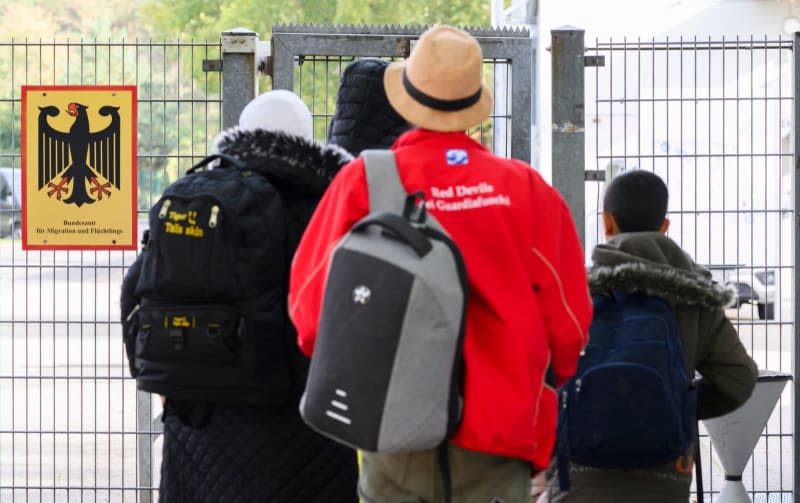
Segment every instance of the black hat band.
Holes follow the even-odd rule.
[[[465,109],[473,105],[479,101],[481,96],[482,88],[481,86],[476,93],[464,98],[453,100],[444,100],[433,97],[416,88],[408,79],[406,74],[406,70],[404,67],[402,78],[403,85],[406,91],[413,99],[421,104],[439,111],[457,111]]]

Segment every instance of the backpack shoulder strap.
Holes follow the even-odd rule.
[[[364,150],[361,155],[364,159],[366,180],[368,188],[370,212],[388,211],[392,213],[401,214],[404,206],[406,193],[397,171],[395,156],[390,150]]]
[[[369,149],[362,152],[361,156],[364,160],[369,199],[369,209],[370,213],[379,212],[388,212],[402,215],[404,209],[407,193],[402,184],[398,171],[394,153],[390,150]],[[427,213],[425,222],[428,226],[446,234],[445,230],[432,214]]]
[[[221,153],[215,153],[206,157],[187,170],[186,174],[189,174],[200,171],[205,171],[208,165],[214,161],[219,160],[223,162],[219,164],[222,167],[232,166],[240,170],[246,169],[246,165],[242,161],[235,157]]]

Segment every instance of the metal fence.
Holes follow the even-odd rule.
[[[792,39],[743,37],[732,39],[595,40],[585,48],[582,30],[561,30],[553,32],[553,148],[554,182],[566,194],[579,225],[584,226],[587,255],[595,244],[603,241],[601,223],[603,181],[626,169],[646,169],[663,177],[670,191],[670,235],[699,263],[709,266],[718,281],[737,286],[742,304],[726,311],[743,343],[761,368],[796,375],[797,314],[795,273],[797,192],[795,188],[796,102],[797,44]],[[798,445],[794,432],[796,408],[793,403],[794,386],[788,385],[771,416],[742,477],[754,502],[796,501],[796,468],[793,457]],[[702,427],[701,448],[706,493],[716,496],[724,482],[723,469]],[[759,289],[762,297],[751,299]]]
[[[22,251],[18,237],[0,237],[0,502],[147,501],[154,500],[160,457],[160,405],[148,394],[137,392],[128,372],[121,341],[118,300],[121,280],[137,252]],[[0,166],[21,167],[20,128],[21,86],[33,84],[74,85],[128,84],[138,86],[138,202],[140,234],[147,225],[146,212],[167,185],[208,152],[215,135],[224,127],[235,124],[242,107],[269,83],[262,76],[272,74],[276,86],[294,89],[312,109],[315,137],[324,140],[342,70],[355,57],[404,58],[423,27],[325,27],[275,26],[272,43],[259,41],[256,33],[238,28],[225,33],[215,42],[63,41],[20,40],[0,44]],[[522,158],[530,156],[531,66],[532,42],[526,30],[472,30],[483,46],[485,77],[496,95],[494,115],[472,133],[497,152]]]
[[[118,323],[120,282],[128,265],[134,260],[136,252],[72,251],[22,251],[18,238],[4,237],[0,239],[0,502],[61,502],[150,501],[158,450],[153,448],[158,422],[152,423],[159,411],[148,394],[137,394],[134,383],[129,377]],[[28,84],[81,85],[125,84],[138,86],[138,161],[140,226],[146,225],[144,213],[166,185],[207,152],[210,140],[221,128],[220,75],[202,72],[202,61],[220,57],[220,42],[46,41],[28,39],[0,43],[0,166],[20,167],[20,140],[21,86]]]
[[[792,372],[797,327],[794,282],[795,225],[794,154],[797,139],[791,123],[796,117],[794,71],[798,54],[792,40],[675,40],[597,41],[587,51],[579,34],[567,31],[553,44],[554,76],[568,81],[555,87],[554,106],[554,181],[569,199],[579,225],[586,227],[587,249],[600,240],[597,220],[603,174],[638,167],[662,174],[671,189],[672,236],[700,262],[719,267],[724,281],[727,267],[752,284],[760,273],[774,273],[776,293],[771,319],[759,319],[757,302],[729,312],[745,344],[763,368]],[[128,376],[118,323],[119,282],[136,252],[23,251],[15,238],[0,238],[0,501],[151,501],[158,463],[157,406],[148,395],[138,395]],[[138,86],[139,209],[141,218],[165,186],[208,152],[212,139],[222,127],[234,123],[243,105],[259,91],[259,72],[271,74],[276,88],[292,89],[302,96],[314,115],[315,137],[324,138],[342,70],[355,57],[405,58],[422,28],[328,27],[275,26],[267,58],[255,32],[233,31],[214,42],[11,41],[0,46],[0,166],[20,167],[20,91],[24,84],[133,84]],[[495,94],[495,113],[473,134],[499,154],[528,159],[530,154],[532,40],[525,30],[472,30],[484,48],[485,76]],[[791,501],[796,469],[792,459],[794,413],[789,386],[770,420],[744,477],[755,501]],[[703,448],[708,491],[719,492],[721,471],[706,437]]]

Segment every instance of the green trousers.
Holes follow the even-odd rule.
[[[443,481],[437,458],[437,453],[434,449],[407,454],[386,454],[362,453],[361,470],[358,488],[362,503],[444,503]],[[531,464],[523,460],[497,456],[464,449],[450,444],[449,457],[452,485],[452,503],[531,503]]]

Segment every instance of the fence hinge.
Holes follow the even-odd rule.
[[[204,59],[202,62],[202,70],[205,72],[218,72],[222,71],[223,63],[221,59]]]
[[[410,55],[411,47],[411,39],[409,38],[401,37],[396,40],[396,44],[395,55],[402,57],[407,57]]]
[[[596,55],[594,56],[584,56],[584,67],[605,67],[605,55]]]
[[[585,170],[585,181],[605,181],[606,177],[606,172],[603,170]]]
[[[258,66],[257,68],[258,72],[264,75],[272,77],[273,75],[273,67],[274,69],[273,61],[274,61],[272,56],[266,56],[258,62]]]
[[[256,61],[257,71],[262,75],[273,76],[273,67],[274,59],[271,41],[258,41],[256,48]]]

